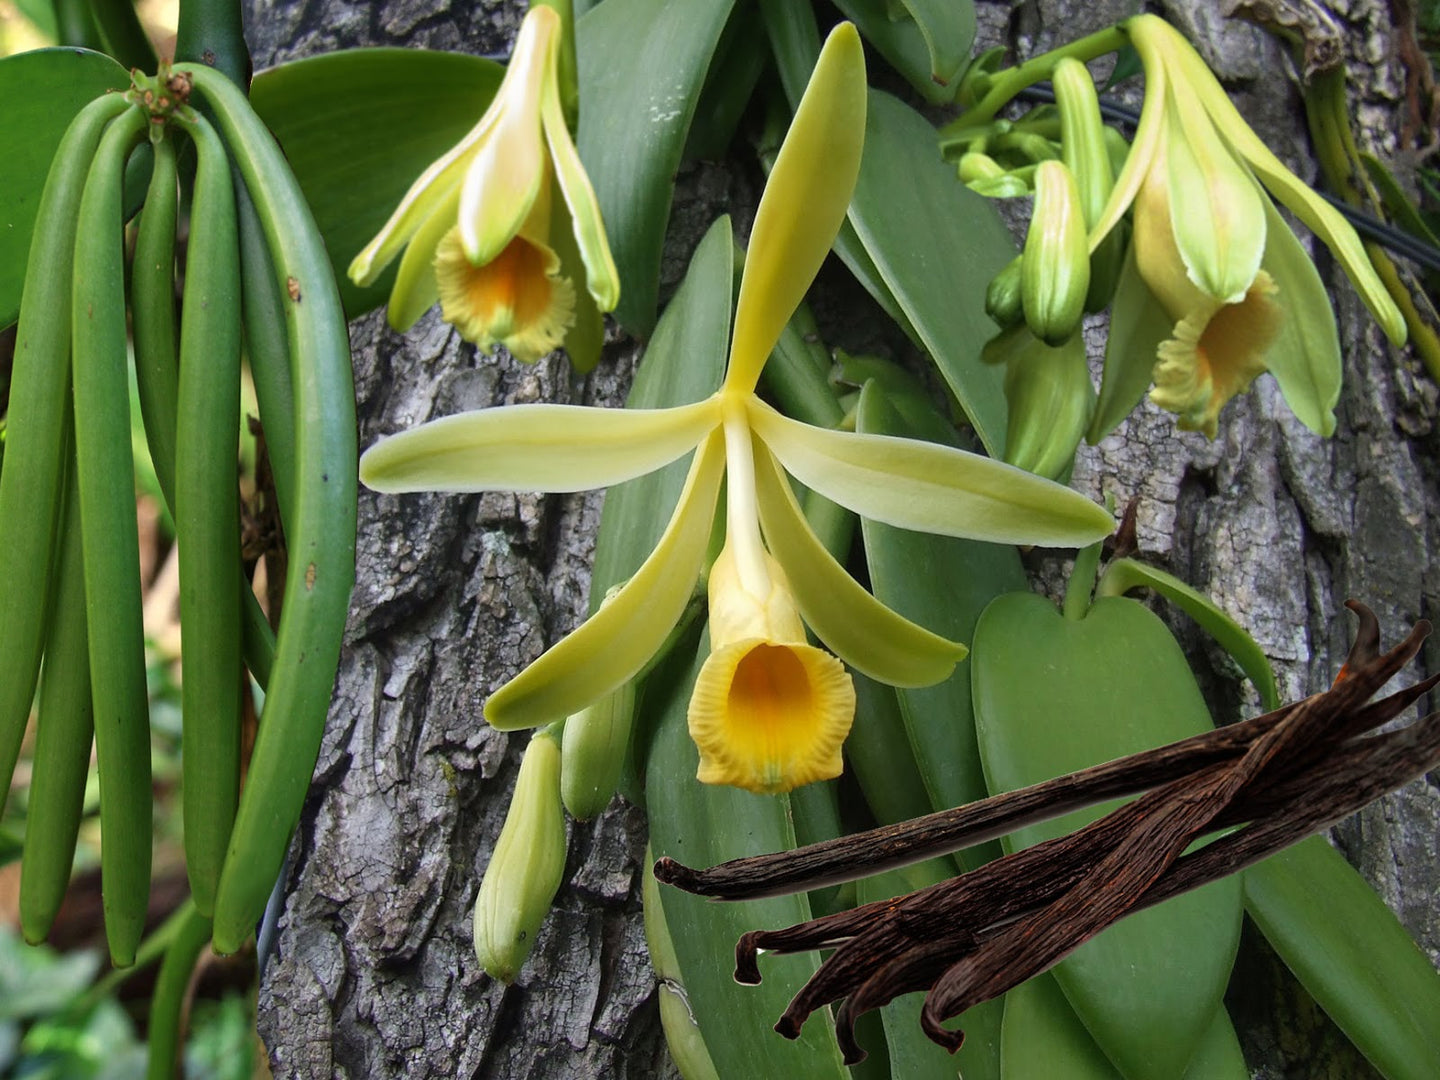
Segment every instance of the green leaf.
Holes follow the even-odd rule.
[[[630,331],[647,338],[655,324],[662,246],[669,218],[675,175],[712,57],[734,0],[606,0],[576,24],[581,110],[577,144],[597,196],[623,289],[613,317]]]
[[[1334,433],[1336,421],[1333,410],[1340,393],[1343,368],[1335,317],[1326,287],[1309,256],[1268,198],[1263,197],[1266,213],[1267,242],[1262,265],[1280,289],[1277,298],[1285,313],[1276,339],[1263,358],[1293,413],[1306,427],[1324,437]]]
[[[1255,686],[1265,709],[1269,711],[1279,708],[1280,704],[1273,671],[1267,656],[1251,636],[1209,597],[1192,588],[1173,575],[1128,558],[1120,558],[1109,563],[1096,589],[1097,596],[1119,596],[1137,587],[1150,587],[1184,610],[1236,661]]]
[[[717,903],[662,885],[661,901],[689,1000],[718,1073],[724,1077],[782,1077],[792,1080],[843,1080],[847,1077],[830,1022],[822,1014],[805,1026],[800,1039],[791,1043],[772,1030],[791,998],[819,966],[814,953],[762,958],[763,983],[754,987],[738,985],[733,978],[735,941],[747,930],[788,925],[811,918],[810,906],[802,894],[733,903]],[[689,678],[679,680],[666,700],[646,703],[660,718],[648,760],[646,794],[653,852],[702,868],[733,858],[795,847],[788,796],[756,795],[731,786],[702,785],[694,778],[699,756],[687,731],[686,714],[693,679],[710,648],[703,637]]]
[[[254,77],[250,102],[278,139],[314,214],[333,265],[347,317],[352,318],[386,303],[399,261],[367,288],[356,287],[344,273],[351,260],[380,229],[418,175],[464,136],[482,116],[503,76],[504,68],[491,60],[455,53],[402,48],[349,49],[279,65]]]
[[[0,59],[0,101],[4,102],[5,153],[0,156],[0,189],[5,196],[0,208],[0,329],[17,321],[35,214],[53,155],[69,123],[85,104],[109,90],[128,88],[130,80],[127,71],[105,54],[72,48],[39,49]]]
[[[987,608],[975,629],[971,655],[976,731],[991,793],[1012,790],[1212,729],[1212,721],[1181,650],[1161,621],[1138,602],[1114,597],[1098,599],[1082,618],[1064,618],[1046,598],[1028,592],[1003,595]],[[1240,884],[1233,876],[1126,918],[1075,951],[1053,970],[1065,994],[1098,1044],[1129,1080],[1167,1080],[1182,1075],[1220,1004],[1237,947],[1240,927]],[[1111,802],[1018,830],[1005,839],[1006,850],[1018,850],[1076,829],[1119,805]]]
[[[1323,838],[1312,837],[1243,872],[1245,907],[1267,939],[1308,992],[1387,1080],[1426,1080],[1440,1075],[1440,975],[1371,887]]]
[[[954,101],[962,75],[967,65],[975,31],[974,6],[967,0],[901,0],[904,14],[892,14],[896,0],[838,0],[837,7],[856,24],[861,33],[929,104],[945,104]]]
[[[869,259],[916,333],[917,343],[931,355],[990,454],[998,456],[1005,446],[1006,408],[1002,372],[983,364],[978,355],[995,328],[984,312],[984,293],[991,278],[1016,255],[1009,233],[985,199],[969,191],[939,155],[936,132],[919,113],[886,93],[870,92],[865,149],[849,219]]]
[[[1046,973],[1024,982],[1006,995],[1001,1040],[1002,1077],[1006,1080],[1029,1080],[1040,1076],[1050,1080],[1121,1080],[1120,1076],[1078,1018],[1052,974]]]
[[[1186,1080],[1249,1080],[1251,1073],[1247,1065],[1233,1025],[1223,1003],[1216,1011],[1210,1026],[1190,1062],[1185,1073]]]
[[[1017,551],[1013,547],[907,531],[862,518],[863,536],[872,589],[877,599],[904,616],[954,641],[970,642],[982,610],[999,594],[1028,587]],[[947,809],[985,796],[986,790],[975,734],[971,698],[971,664],[961,662],[947,680],[929,688],[896,690],[910,744],[933,809]],[[862,392],[856,419],[858,431],[874,434],[912,436],[918,432],[901,420],[876,381],[869,381]],[[972,867],[984,859],[974,851],[964,862]]]
[[[730,219],[724,215],[711,226],[692,257],[686,277],[658,323],[638,369],[626,407],[644,409],[668,408],[702,400],[717,390],[723,377],[731,314],[733,244]],[[683,486],[689,462],[682,459],[652,473],[608,489],[600,519],[591,589],[591,612],[597,610],[608,589],[628,579],[654,548]]]
[[[1128,248],[1113,299],[1101,387],[1086,439],[1093,446],[1117,427],[1142,399],[1150,385],[1158,347],[1172,333],[1172,323],[1139,274],[1134,248],[1132,243]]]

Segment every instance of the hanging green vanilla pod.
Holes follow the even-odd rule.
[[[986,292],[985,303],[986,314],[1002,328],[1007,330],[1017,325],[1024,318],[1021,283],[1023,256],[1018,255],[991,280]]]
[[[543,730],[530,740],[523,759],[512,800],[477,895],[474,916],[474,943],[478,959],[488,974],[508,984],[512,982],[527,957],[563,879],[567,847],[560,791],[561,750],[552,735]]]
[[[1042,161],[1035,172],[1035,204],[1024,248],[1021,281],[1021,294],[1026,322],[1035,336],[1051,345],[1059,345],[1077,331],[1091,277],[1085,217],[1075,179],[1069,168],[1059,161]]]

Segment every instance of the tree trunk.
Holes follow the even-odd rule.
[[[674,1075],[661,1039],[639,913],[639,869],[646,841],[643,814],[618,800],[592,825],[571,825],[566,884],[516,985],[507,988],[482,974],[471,948],[470,907],[505,811],[525,739],[489,730],[480,717],[485,697],[582,616],[600,496],[379,496],[361,489],[358,578],[330,722],[295,848],[279,942],[261,988],[260,1025],[276,1076],[569,1078]],[[1176,431],[1171,417],[1146,404],[1098,448],[1083,448],[1073,481],[1084,492],[1137,502],[1140,555],[1209,593],[1254,634],[1275,663],[1283,699],[1294,700],[1328,685],[1351,639],[1344,599],[1357,596],[1375,609],[1390,642],[1436,608],[1440,506],[1436,493],[1435,389],[1411,354],[1390,349],[1322,248],[1316,259],[1333,288],[1347,366],[1336,437],[1321,441],[1293,419],[1268,377],[1226,409],[1217,441]],[[373,313],[352,325],[361,447],[404,426],[469,408],[538,400],[619,405],[640,347],[613,334],[599,369],[583,380],[554,358],[532,367],[477,354],[432,312],[402,338]],[[525,7],[517,2],[433,7],[403,0],[372,7],[340,0],[253,0],[250,23],[256,67],[344,47],[385,43],[506,54]],[[1439,790],[1422,780],[1343,823],[1335,837],[1429,954],[1440,958]],[[1166,13],[1198,44],[1267,143],[1303,176],[1314,175],[1298,96],[1280,45],[1248,25],[1222,20],[1217,2],[1165,4]],[[1263,952],[1248,951],[1231,992],[1256,1075],[1359,1076],[1364,1066]],[[1404,78],[1388,10],[1377,0],[1351,0],[1348,26],[1354,114],[1382,158],[1393,152]],[[1131,0],[1030,0],[1022,5],[980,4],[981,47],[1004,42],[1025,57],[1128,15]],[[673,238],[676,268],[715,214],[732,208],[744,220],[754,169],[738,156],[732,165],[685,167],[674,219],[696,222],[693,232]],[[1172,618],[1222,722],[1255,714],[1258,704],[1220,653],[1181,619]]]

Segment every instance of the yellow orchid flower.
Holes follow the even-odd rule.
[[[439,299],[443,317],[481,348],[502,344],[517,358],[530,363],[566,343],[576,367],[585,370],[598,358],[598,312],[614,310],[620,287],[596,199],[565,122],[558,77],[563,24],[552,8],[536,5],[527,12],[501,85],[485,114],[461,142],[435,162],[415,181],[381,231],[353,260],[347,274],[360,286],[371,284],[403,249],[404,253],[388,306],[390,326],[403,332]],[[559,251],[578,249],[579,265],[563,265]],[[562,200],[553,199],[552,182],[558,184]]]
[[[1266,188],[1329,246],[1379,324],[1398,346],[1407,337],[1403,318],[1376,275],[1352,226],[1274,156],[1243,120],[1212,73],[1184,37],[1159,17],[1141,14],[1122,25],[1142,60],[1147,88],[1133,146],[1088,242],[1093,253],[1133,202],[1135,209],[1135,254],[1140,277],[1176,325],[1171,338],[1160,346],[1152,401],[1181,415],[1180,426],[1215,434],[1220,407],[1268,367],[1295,413],[1308,426],[1324,435],[1332,433],[1340,383],[1339,342],[1316,325],[1334,321],[1317,274],[1267,196]]]
[[[862,44],[848,22],[831,32],[761,198],[741,283],[725,379],[719,391],[703,401],[670,409],[628,410],[541,404],[485,409],[431,422],[378,443],[361,458],[361,479],[377,491],[575,491],[621,483],[695,450],[681,495],[660,541],[638,571],[587,620],[490,697],[484,712],[492,726],[509,730],[562,720],[631,680],[660,648],[681,615],[704,565],[723,478],[726,492],[726,542],[710,581],[712,652],[691,707],[691,729],[702,742],[701,778],[773,792],[839,772],[838,748],[854,711],[849,677],[804,645],[804,625],[850,667],[896,686],[925,686],[946,678],[966,649],[901,618],[874,598],[829,555],[804,519],[786,475],[859,514],[903,528],[1009,543],[1080,546],[1108,534],[1114,522],[1103,509],[1079,494],[1002,463],[943,446],[898,438],[819,429],[782,416],[754,393],[761,368],[817,272],[843,220],[859,169],[867,95]]]

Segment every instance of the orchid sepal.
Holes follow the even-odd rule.
[[[1115,527],[1111,514],[1085,496],[1006,464],[949,447],[896,437],[823,430],[793,421],[756,399],[750,402],[750,424],[788,472],[809,487],[862,516],[902,528],[1000,543],[1083,546],[1109,535]]]
[[[680,497],[659,543],[631,579],[598,611],[490,696],[485,707],[486,721],[499,730],[524,729],[563,719],[613,692],[640,672],[660,648],[685,610],[702,569],[724,469],[723,437],[713,430],[697,450]]]
[[[360,457],[360,478],[369,488],[386,493],[423,490],[572,492],[613,485],[658,469],[696,446],[718,422],[718,400],[713,397],[694,404],[667,409],[606,409],[554,404],[526,404],[470,411],[426,423],[381,440]]]

